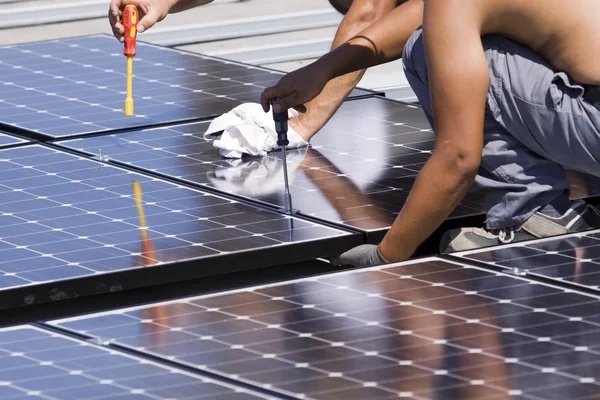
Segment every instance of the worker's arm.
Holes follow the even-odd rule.
[[[332,80],[326,85],[321,94],[309,103],[305,104],[307,111],[289,122],[290,126],[307,141],[322,128],[333,115],[348,95],[358,83],[364,74],[364,70],[359,70]],[[406,0],[355,0],[342,21],[337,30],[331,49],[335,49],[369,26],[377,21],[390,12],[400,3],[404,3]]]
[[[122,42],[123,40],[124,29],[122,23],[122,11],[125,6],[129,4],[135,5],[138,9],[140,13],[140,18],[137,31],[141,33],[153,26],[158,22],[163,20],[169,13],[175,13],[189,9],[194,7],[210,3],[214,0],[112,0],[109,7],[109,20],[114,36]]]
[[[423,12],[423,0],[410,0],[395,9],[335,49],[313,63],[288,74],[281,79],[278,84],[273,87],[265,89],[261,98],[261,103],[265,111],[269,111],[269,101],[274,98],[279,98],[279,105],[285,109],[294,107],[307,103],[320,94],[325,86],[330,80],[383,63],[395,60],[401,57],[405,44],[416,29],[422,24]]]
[[[439,227],[455,208],[467,192],[477,173],[482,155],[484,117],[489,79],[488,67],[481,40],[482,17],[480,0],[427,0],[425,6],[423,32],[428,67],[430,88],[435,126],[436,142],[433,154],[420,173],[404,206],[392,227],[380,245],[379,250],[385,258],[391,261],[405,260],[411,256],[419,245]]]

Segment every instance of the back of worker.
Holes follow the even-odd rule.
[[[562,0],[498,0],[490,1],[468,0],[450,0],[444,10],[457,25],[464,25],[463,29],[480,29],[480,34],[498,34],[523,44],[541,56],[556,69],[565,72],[574,80],[581,84],[600,85],[600,25],[598,21],[600,17],[600,2],[593,0],[566,1]]]

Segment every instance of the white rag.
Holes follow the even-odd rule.
[[[275,124],[271,113],[265,113],[259,103],[245,103],[213,120],[203,136],[208,142],[212,142],[213,146],[219,148],[222,156],[228,158],[241,158],[243,154],[254,156],[264,156],[277,147],[277,134],[275,130]],[[309,145],[296,131],[289,127],[287,135],[289,142],[288,148],[292,149]],[[288,114],[290,120],[300,114],[295,109],[289,109]]]

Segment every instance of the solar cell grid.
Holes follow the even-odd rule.
[[[28,399],[63,400],[97,399],[158,400],[210,399],[227,400],[253,400],[269,398],[248,390],[201,377],[179,370],[95,346],[29,326],[0,329],[0,397],[7,400]]]
[[[366,232],[383,234],[389,227],[404,203],[419,171],[429,157],[433,148],[434,138],[421,109],[378,98],[347,101],[328,124],[312,141],[312,148],[288,151],[288,161],[293,204],[302,214],[345,225]],[[217,150],[201,138],[209,123],[193,123],[183,125],[58,142],[59,145],[96,155],[100,149],[112,160],[241,196],[280,207],[284,206],[284,191],[280,151],[272,153],[265,157],[236,160],[223,160]],[[480,193],[473,193],[463,200],[452,217],[479,215],[485,211],[485,197]]]
[[[457,254],[459,257],[482,262],[509,269],[518,269],[519,272],[569,283],[590,289],[600,291],[600,230],[554,238],[545,239],[499,247],[500,248],[491,248]]]
[[[436,259],[427,259],[393,266],[375,268],[152,305],[57,321],[52,324],[113,343],[300,398],[329,399],[445,398],[500,399],[594,398],[600,391],[596,378],[600,369],[599,321],[573,316],[573,310],[597,310],[599,299],[522,279]]]
[[[122,44],[108,36],[92,36],[82,38],[0,47],[0,101],[0,123],[53,138],[163,123],[214,117],[230,110],[243,102],[257,102],[264,87],[275,84],[283,74],[278,72],[138,42],[138,54],[134,63],[134,83],[135,117],[125,117],[123,107],[125,95],[125,59],[122,53]],[[356,89],[353,96],[363,96],[370,93]]]
[[[0,260],[0,292],[7,298],[1,303],[4,308],[24,297],[9,296],[10,290],[19,288],[34,292],[33,286],[45,284],[52,286],[52,292],[41,297],[68,297],[72,293],[85,294],[70,286],[70,280],[85,277],[99,280],[88,288],[92,293],[102,288],[101,282],[108,287],[123,288],[126,281],[109,274],[138,268],[145,278],[134,279],[133,286],[148,285],[155,280],[187,279],[182,265],[172,263],[196,260],[188,272],[199,275],[221,273],[238,268],[242,269],[310,259],[331,251],[337,252],[360,242],[359,236],[254,207],[221,197],[201,192],[38,145],[34,145],[0,151]],[[148,238],[142,236],[132,188],[133,179],[141,183]],[[145,266],[169,265],[170,272],[159,278],[142,271]],[[277,249],[290,244],[289,250]],[[264,255],[257,254],[262,248]]]

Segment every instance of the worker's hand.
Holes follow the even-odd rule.
[[[141,33],[150,28],[158,22],[163,20],[168,14],[173,4],[173,0],[111,0],[109,8],[109,21],[114,35],[120,42],[124,42],[124,28],[122,24],[122,12],[125,6],[130,4],[135,5],[138,9],[139,14],[138,32]]]
[[[365,244],[356,247],[344,253],[340,256],[330,260],[331,263],[336,266],[342,266],[347,265],[362,268],[382,265],[388,263],[381,254],[378,248],[378,246]]]
[[[317,61],[311,64],[289,73],[280,79],[280,80],[275,86],[264,89],[261,96],[261,104],[265,112],[269,112],[271,100],[278,99],[274,106],[274,112],[281,112],[293,108],[300,112],[306,112],[305,104],[319,95],[329,80],[329,71]]]

